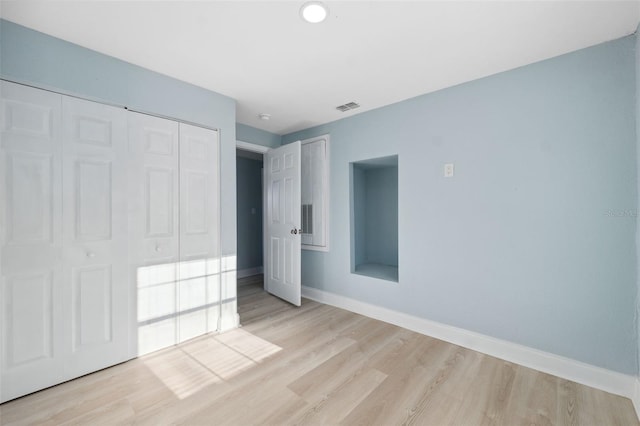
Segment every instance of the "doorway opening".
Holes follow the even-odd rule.
[[[301,141],[270,149],[259,145],[236,141],[237,181],[237,220],[238,226],[236,255],[238,278],[263,273],[264,290],[296,306],[301,306],[301,244],[302,230],[300,222],[301,190]],[[259,157],[251,153],[263,155],[262,183],[258,184],[257,171],[260,164]],[[245,160],[254,160],[254,172],[244,170]],[[256,177],[251,185],[245,185],[244,179],[252,175]],[[262,255],[252,256],[251,251],[262,249]],[[262,199],[260,200],[257,189],[262,188]],[[250,259],[258,259],[257,263],[248,263]],[[262,232],[258,232],[260,222],[262,226]],[[246,199],[250,200],[248,204],[244,204]],[[260,206],[262,221],[259,216]]]
[[[237,148],[236,153],[236,190],[237,198],[236,202],[237,230],[237,278],[240,279],[263,274],[264,269],[263,236],[263,153]],[[242,279],[239,283],[245,282],[247,281]]]

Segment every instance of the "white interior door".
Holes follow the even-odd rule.
[[[265,221],[265,280],[267,291],[297,306],[301,305],[301,188],[300,184],[301,178],[300,164],[301,160],[301,145],[299,141],[268,151],[265,155],[265,198],[266,202]]]
[[[63,298],[64,316],[65,374],[69,379],[110,366],[129,358],[129,304],[127,238],[127,117],[124,109],[62,96],[63,120]]]
[[[130,234],[129,244],[130,256],[130,276],[135,304],[132,309],[136,314],[132,320],[133,337],[132,346],[136,355],[142,355],[177,343],[177,288],[176,284],[179,254],[179,130],[177,122],[138,113],[129,113],[129,144],[130,166],[129,174]]]
[[[63,350],[63,308],[61,248],[62,244],[62,202],[61,99],[60,95],[2,81],[0,85],[1,94],[0,183],[0,347],[1,352],[0,379],[0,403],[60,382],[64,378],[61,354]]]
[[[221,287],[220,276],[219,230],[218,131],[180,123],[180,260],[178,274],[178,342],[184,341],[211,331],[215,331],[219,328]]]

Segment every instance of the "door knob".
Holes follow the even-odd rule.
[[[87,252],[86,255],[89,258],[93,258],[95,257],[95,253],[91,252]]]
[[[155,251],[157,252],[161,252],[162,251],[162,247],[158,245],[155,247]]]
[[[298,230],[294,228],[295,229],[293,229],[290,231],[292,235],[293,233],[294,235],[298,233]]]

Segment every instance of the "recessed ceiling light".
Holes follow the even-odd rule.
[[[306,21],[310,23],[319,23],[325,20],[328,14],[328,9],[326,5],[319,1],[311,1],[307,2],[301,7],[300,12],[301,17]]]
[[[270,114],[265,113],[261,113],[257,116],[262,120],[266,121],[270,120],[271,116]]]

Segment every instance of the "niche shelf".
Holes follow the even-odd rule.
[[[371,159],[350,163],[351,242],[351,272],[357,274],[394,282],[398,282],[398,155]]]

